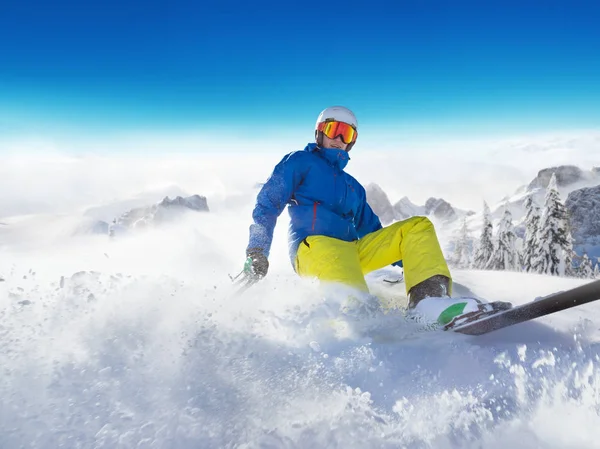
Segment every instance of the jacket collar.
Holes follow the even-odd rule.
[[[341,170],[345,168],[350,159],[349,155],[347,151],[334,148],[324,148],[318,147],[316,143],[310,143],[305,147],[305,151],[313,152],[317,154],[321,157],[325,159],[330,165]]]

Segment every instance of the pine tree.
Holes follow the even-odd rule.
[[[520,256],[516,248],[516,235],[514,231],[514,227],[512,221],[512,215],[508,208],[505,208],[504,215],[498,226],[498,229],[494,246],[494,250],[491,257],[488,262],[486,268],[496,270],[501,270],[520,271]]]
[[[451,259],[451,263],[458,268],[468,268],[471,264],[470,238],[465,216],[462,225],[459,231],[458,236],[455,241],[454,251]]]
[[[561,202],[557,187],[556,176],[557,175],[553,174],[547,188],[543,210],[540,220],[539,228],[537,238],[539,245],[537,248],[537,252],[532,259],[532,271],[539,273],[561,276],[567,274],[571,271],[572,249],[572,239],[568,230],[568,218],[566,208]]]
[[[594,271],[592,267],[592,262],[588,256],[587,253],[584,252],[578,271],[579,277],[587,279],[594,277]]]
[[[531,194],[525,201],[526,216],[525,219],[525,234],[522,263],[524,271],[531,272],[532,271],[532,261],[536,253],[538,253],[538,247],[539,243],[537,237],[540,219],[540,209]]]
[[[600,273],[600,269],[599,264],[597,261],[594,268],[593,276],[594,277],[592,278],[599,279]]]
[[[481,234],[473,260],[472,268],[483,269],[486,267],[494,248],[492,239],[493,235],[493,226],[491,220],[491,214],[487,204],[484,200],[483,218],[483,222]]]
[[[561,264],[564,268],[562,272],[564,276],[576,277],[575,269],[573,265],[573,261],[577,256],[575,252],[573,246],[574,240],[570,231],[570,226],[567,224],[566,233],[567,244],[562,252],[563,256]],[[567,223],[569,223],[568,214],[567,212]]]

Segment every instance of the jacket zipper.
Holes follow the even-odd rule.
[[[313,204],[313,212],[312,227],[312,231],[314,231],[317,214],[317,207],[319,203],[315,201]]]

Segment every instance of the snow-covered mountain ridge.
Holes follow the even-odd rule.
[[[543,205],[547,187],[551,177],[555,174],[559,196],[566,207],[572,234],[574,238],[574,249],[580,256],[585,252],[594,257],[600,257],[600,247],[598,243],[600,232],[596,225],[596,217],[600,217],[600,173],[597,167],[587,170],[583,170],[578,167],[570,165],[552,167],[541,170],[526,188],[520,188],[516,195],[504,199],[496,205],[492,212],[492,216],[496,219],[502,215],[505,209],[510,210],[518,234],[523,235],[525,212],[524,203],[530,197],[539,206]]]
[[[578,167],[573,165],[563,165],[561,166],[551,167],[540,170],[535,178],[530,183],[527,188],[528,191],[532,191],[536,188],[546,188],[552,175],[555,174],[557,179],[557,184],[559,188],[565,187],[579,183],[584,184],[590,183],[593,184],[600,182],[599,167],[594,167],[590,170],[585,171]]]
[[[405,219],[415,215],[425,215],[434,217],[436,220],[447,223],[451,223],[460,217],[473,214],[474,212],[457,209],[443,199],[430,197],[422,207],[411,202],[409,198],[405,196],[392,205],[388,196],[378,184],[374,183],[370,183],[365,188],[368,202],[385,226],[391,222]]]
[[[600,185],[578,189],[571,192],[566,199],[565,204],[570,216],[571,231],[576,243],[583,247],[589,253],[597,254],[600,253]]]
[[[563,165],[542,169],[529,184],[516,189],[515,194],[503,198],[490,208],[494,226],[498,224],[504,215],[506,209],[510,210],[517,235],[522,238],[524,234],[523,221],[525,214],[524,202],[530,197],[539,205],[543,204],[545,192],[552,174],[556,174],[558,190],[569,214],[575,249],[580,256],[584,251],[594,257],[600,257],[600,176],[600,167],[594,167],[588,171],[572,165]],[[376,183],[371,183],[366,188],[368,202],[385,224],[404,219],[414,215],[426,215],[431,217],[447,245],[462,224],[458,218],[466,218],[469,231],[475,236],[480,232],[483,217],[482,212],[465,211],[457,209],[443,199],[430,198],[424,206],[415,205],[406,196],[392,205],[386,193]]]
[[[134,230],[139,230],[161,225],[175,220],[187,211],[202,212],[209,212],[207,198],[196,194],[188,197],[176,196],[173,200],[168,197],[163,198],[160,202],[146,206],[138,207],[129,210],[114,218],[112,222],[108,223],[102,220],[94,221],[85,226],[81,227],[79,232],[89,232],[99,234],[109,234],[114,236],[115,234]]]

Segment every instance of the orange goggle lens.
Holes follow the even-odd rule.
[[[335,121],[320,122],[318,126],[318,131],[322,131],[328,138],[333,139],[338,138],[336,137],[341,136],[342,140],[345,144],[349,144],[355,142],[357,137],[357,132],[355,128],[347,123]]]

